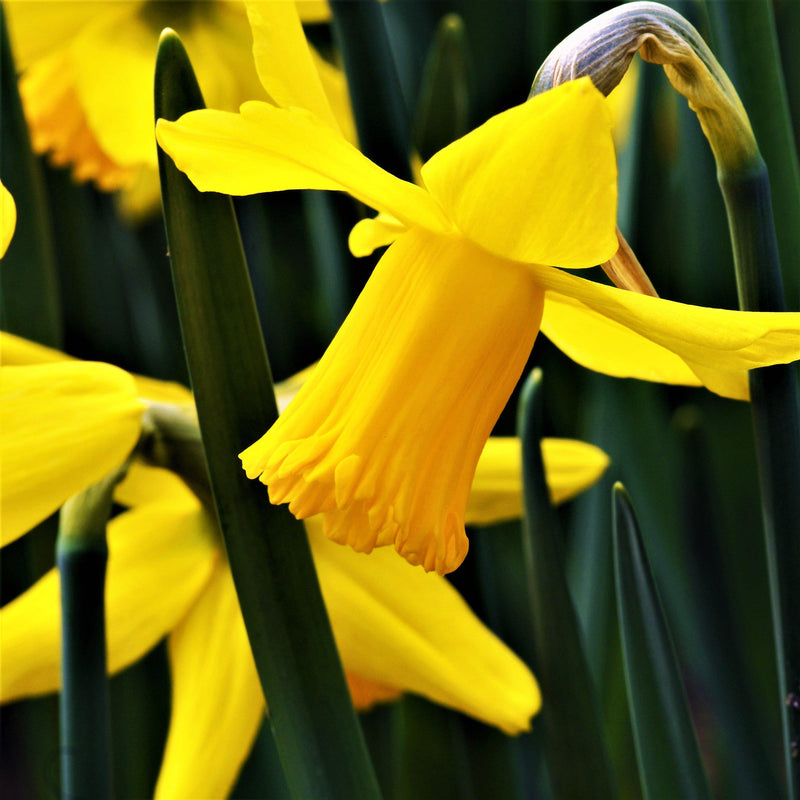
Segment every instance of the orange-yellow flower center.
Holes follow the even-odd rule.
[[[522,372],[536,336],[542,312],[543,293],[524,267],[487,253],[466,240],[413,229],[399,238],[382,258],[356,304],[312,376],[274,426],[241,456],[249,477],[258,477],[269,486],[271,502],[286,503],[298,519],[323,512],[326,536],[362,551],[391,544],[412,563],[443,573],[455,569],[465,557],[468,545],[464,529],[464,513],[474,471],[483,445]]]

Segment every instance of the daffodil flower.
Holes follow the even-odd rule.
[[[298,519],[323,513],[326,536],[364,552],[390,543],[411,562],[442,574],[458,567],[467,552],[464,514],[474,469],[486,439],[519,378],[539,329],[579,364],[616,376],[706,387],[726,397],[748,398],[747,370],[800,358],[800,314],[756,314],[696,307],[597,284],[556,268],[579,269],[605,262],[615,253],[616,171],[609,105],[587,78],[565,84],[502,113],[434,155],[421,169],[422,186],[409,184],[384,171],[347,142],[333,123],[306,49],[298,21],[287,4],[249,2],[256,64],[263,85],[276,103],[248,102],[236,114],[213,110],[193,111],[176,122],[158,121],[158,142],[199,189],[236,195],[301,188],[344,191],[380,212],[377,218],[359,223],[350,235],[351,250],[357,254],[391,243],[315,372],[271,430],[241,455],[247,475],[268,484],[271,502],[286,503]],[[269,56],[279,31],[293,45],[293,70]]]
[[[20,92],[36,152],[49,152],[55,165],[70,165],[77,181],[93,180],[103,190],[126,189],[126,200],[133,210],[144,210],[158,199],[157,164],[152,132],[153,108],[153,63],[159,35],[166,25],[178,30],[192,58],[209,104],[234,110],[243,100],[264,96],[250,57],[250,29],[241,3],[224,0],[189,0],[169,4],[154,0],[117,0],[113,3],[91,2],[33,2],[14,0],[4,3],[17,67],[21,71]],[[337,70],[318,59],[328,90],[344,116],[350,114],[344,78]],[[302,2],[303,16],[315,22],[326,17],[327,4]]]
[[[226,796],[249,750],[266,709],[220,537],[201,503],[172,472],[134,462],[125,481],[116,489],[116,501],[129,509],[112,519],[108,527],[109,561],[106,588],[108,667],[113,674],[139,659],[167,635],[172,678],[172,719],[155,797]],[[415,692],[514,734],[526,729],[540,702],[539,691],[531,672],[474,615],[446,579],[417,570],[388,548],[369,558],[333,544],[323,536],[321,519],[311,518],[306,525],[323,594],[355,704],[360,708],[396,698],[402,692]],[[60,683],[60,617],[58,572],[53,570],[0,611],[0,703],[58,690]],[[469,507],[470,520],[480,524],[518,515],[521,506],[520,449],[518,440],[500,440],[487,446],[475,477],[475,507]],[[187,406],[192,400],[186,388],[131,376],[110,366],[66,360],[60,353],[3,333],[1,340],[5,371],[40,370],[44,367],[105,367],[126,377],[125,396],[145,395]],[[594,482],[608,465],[604,453],[586,444],[552,441],[543,448],[554,499],[562,500]],[[47,425],[26,440],[34,464],[44,449],[58,457],[58,446],[39,443],[51,436]],[[15,407],[16,424],[25,427],[26,407],[36,417],[42,404],[35,397],[47,388],[38,383],[28,393],[28,405]],[[109,449],[122,434],[99,419],[97,427]],[[4,510],[15,497],[6,497],[7,479],[17,479],[6,469],[2,486]],[[24,480],[41,492],[44,484],[29,470]],[[50,396],[50,412],[58,417],[62,398]],[[109,398],[101,391],[94,414]],[[84,440],[72,439],[75,450],[83,450]],[[48,474],[55,483],[63,481],[63,474]],[[203,764],[203,770],[186,769],[186,764]],[[119,452],[131,449],[127,436]],[[50,514],[50,500],[38,516]],[[292,381],[286,391],[294,392],[299,381]],[[81,468],[76,457],[68,469]],[[98,454],[84,451],[84,460]]]

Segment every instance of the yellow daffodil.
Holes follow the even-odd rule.
[[[0,415],[2,431],[0,438],[0,458],[3,470],[0,545],[8,544],[54,512],[72,495],[99,480],[125,460],[137,441],[145,404],[138,399],[133,379],[126,372],[107,364],[71,361],[27,366],[1,366],[0,371]]]
[[[113,674],[139,659],[163,637],[168,635],[173,694],[170,730],[155,797],[226,796],[258,730],[265,708],[230,573],[217,532],[199,501],[172,472],[134,462],[126,480],[116,489],[116,502],[128,508],[108,525],[109,562],[106,586],[108,665]],[[526,729],[540,702],[538,688],[528,669],[474,615],[446,579],[415,569],[389,548],[369,558],[328,542],[317,517],[306,523],[322,591],[356,706],[362,709],[409,691],[462,711],[512,734]],[[0,612],[0,703],[57,690],[60,685],[60,622],[58,573],[54,569]],[[482,523],[517,515],[521,504],[520,451],[517,440],[490,440],[476,474],[475,508],[468,507],[469,520]],[[554,498],[563,499],[598,479],[607,465],[605,455],[587,445],[553,442],[544,450]],[[0,339],[7,370],[80,367],[82,362],[65,360],[60,353],[5,334]],[[181,404],[192,401],[188,389],[136,378],[138,391]],[[283,390],[292,394],[302,380],[293,380]],[[17,425],[24,425],[25,407],[18,408]],[[39,438],[49,438],[50,430],[40,426]],[[104,429],[109,449],[115,435]],[[203,764],[203,770],[187,769],[186,764]]]
[[[5,5],[17,68],[21,71],[20,91],[36,152],[49,152],[55,165],[70,165],[77,181],[92,180],[103,190],[126,189],[129,205],[147,207],[158,198],[157,164],[153,136],[153,66],[159,34],[166,25],[177,30],[185,43],[201,81],[208,104],[233,110],[244,100],[263,95],[250,55],[251,35],[242,3],[229,0],[184,0],[178,3],[165,3],[160,0],[117,0],[113,3],[64,0],[12,0]],[[344,80],[332,67],[322,64],[331,92],[340,106],[347,106]],[[326,3],[301,3],[311,21],[325,19]]]
[[[176,122],[158,121],[157,140],[198,188],[236,195],[301,188],[345,191],[381,213],[355,226],[349,241],[356,255],[391,243],[315,372],[277,423],[241,456],[248,475],[268,484],[271,502],[286,502],[299,519],[322,513],[327,536],[363,552],[390,543],[411,562],[444,573],[458,567],[467,551],[464,514],[474,469],[484,443],[522,371],[539,329],[577,362],[611,375],[706,387],[727,397],[748,398],[747,370],[800,358],[800,314],[758,314],[694,307],[594,283],[554,267],[585,268],[607,261],[615,253],[616,171],[609,105],[587,78],[565,84],[502,113],[439,152],[421,168],[422,186],[411,185],[385,172],[343,139],[313,78],[299,23],[285,4],[249,2],[257,70],[266,90],[282,107],[249,101],[235,114],[213,110],[193,111]],[[269,57],[278,24],[295,47],[294,62],[307,68],[291,73]],[[270,10],[280,6],[282,20]]]
[[[0,259],[4,255],[11,241],[16,225],[16,207],[12,195],[0,181]]]

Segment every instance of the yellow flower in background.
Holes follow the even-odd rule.
[[[72,0],[12,0],[4,3],[17,67],[21,74],[20,91],[35,150],[40,153],[49,152],[54,165],[71,167],[77,181],[92,180],[103,190],[125,189],[127,206],[141,212],[158,203],[157,161],[153,138],[153,68],[159,35],[164,27],[172,27],[179,33],[191,57],[208,105],[234,110],[241,102],[256,96],[265,98],[253,66],[250,30],[242,3],[229,0],[185,0],[169,3],[158,0],[116,0],[112,2],[79,2]],[[347,103],[344,80],[331,66],[323,65],[338,103]],[[299,3],[310,21],[325,20],[326,3]]]
[[[16,207],[12,195],[0,181],[0,259],[4,255],[12,239],[16,224]]]
[[[265,89],[281,107],[253,101],[244,104],[238,114],[209,110],[191,112],[176,122],[158,121],[157,141],[199,188],[235,195],[300,188],[344,191],[380,212],[377,218],[359,223],[350,236],[351,249],[358,255],[391,243],[317,369],[276,424],[241,456],[248,475],[268,485],[271,502],[286,502],[299,519],[323,513],[326,536],[364,552],[390,543],[411,562],[442,573],[458,567],[468,550],[463,520],[472,477],[483,445],[521,373],[539,329],[577,362],[612,375],[707,387],[727,397],[747,398],[747,370],[800,358],[800,314],[756,314],[695,307],[601,285],[548,265],[584,269],[606,261],[615,253],[616,169],[608,104],[587,78],[567,83],[500,114],[436,154],[420,171],[424,187],[406,183],[385,172],[350,145],[333,124],[297,18],[287,4],[248,2],[257,68]],[[279,37],[284,49],[273,59]]]
[[[125,372],[108,364],[72,361],[48,364],[0,367],[0,462],[2,466],[2,507],[0,511],[0,545],[6,545],[52,514],[71,496],[99,480],[123,462],[138,440],[145,404],[138,399],[133,379]]]
[[[230,790],[260,725],[265,706],[219,533],[198,500],[172,472],[134,462],[126,480],[116,489],[115,501],[129,509],[115,517],[108,525],[109,561],[106,588],[108,668],[114,674],[137,660],[168,635],[173,697],[170,727],[156,797],[224,796]],[[529,669],[480,622],[446,579],[415,569],[389,548],[368,558],[326,540],[320,518],[312,518],[306,524],[320,583],[356,707],[363,709],[410,691],[462,711],[512,734],[526,729],[541,700]],[[0,703],[59,690],[60,683],[60,634],[59,577],[55,569],[0,611]],[[521,504],[520,450],[518,440],[489,440],[475,476],[475,503],[468,506],[468,520],[482,524],[518,515]],[[185,406],[192,396],[184,387],[131,376],[111,366],[66,360],[62,353],[2,333],[3,371],[104,367],[124,377],[126,397],[138,393]],[[608,458],[591,446],[554,440],[544,448],[552,495],[560,500],[588,486],[604,472]],[[38,384],[28,392],[32,402],[16,409],[15,419],[24,427],[26,408],[39,412],[35,392],[45,390]],[[120,435],[99,420],[106,449],[113,450]],[[279,389],[281,407],[302,381],[299,376]],[[58,457],[58,444],[40,444],[30,437],[34,454],[48,446]],[[48,426],[38,427],[38,439],[49,438]],[[3,480],[3,509],[9,505]],[[204,769],[187,769],[186,764],[203,764]]]

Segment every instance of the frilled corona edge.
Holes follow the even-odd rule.
[[[544,295],[525,268],[489,254],[465,240],[416,230],[404,234],[384,255],[365,289],[311,378],[269,432],[241,455],[247,475],[268,485],[272,503],[289,503],[289,510],[300,519],[322,512],[326,536],[363,552],[391,544],[409,561],[442,574],[456,569],[466,555],[468,544],[464,529],[464,513],[477,460],[495,422],[519,378],[538,331]]]

